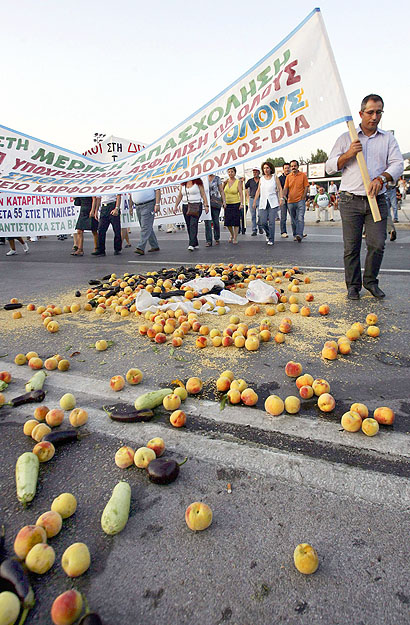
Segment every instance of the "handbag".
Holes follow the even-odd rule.
[[[187,205],[187,210],[186,214],[187,216],[191,216],[199,218],[202,212],[202,203],[200,202],[190,202],[188,199],[188,193],[186,188],[185,190]]]

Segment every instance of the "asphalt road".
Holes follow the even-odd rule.
[[[388,296],[380,303],[364,293],[359,303],[344,300],[341,228],[307,226],[308,237],[300,244],[280,239],[272,249],[265,246],[261,237],[242,236],[235,250],[227,242],[189,254],[184,233],[160,235],[161,252],[138,257],[128,249],[120,256],[71,258],[71,241],[42,240],[30,246],[30,253],[1,260],[3,303],[17,295],[24,303],[58,301],[58,295],[85,289],[88,280],[113,272],[141,272],[193,262],[250,262],[284,267],[297,265],[312,276],[312,289],[324,273],[312,268],[324,268],[337,285],[331,316],[324,321],[329,332],[377,311],[382,333],[377,341],[363,337],[350,357],[326,364],[318,356],[323,337],[309,336],[309,344],[303,348],[300,328],[277,352],[270,343],[251,358],[238,355],[237,370],[263,397],[275,392],[283,397],[294,393],[294,383],[283,375],[286,361],[299,359],[319,377],[329,379],[338,407],[327,417],[308,401],[299,415],[270,418],[260,407],[219,409],[213,390],[216,374],[233,362],[223,354],[215,358],[199,357],[183,347],[179,359],[167,349],[153,351],[151,345],[127,331],[128,320],[113,323],[105,318],[91,324],[65,316],[59,334],[47,335],[43,327],[0,328],[0,368],[10,370],[15,381],[6,392],[7,399],[21,392],[30,372],[13,364],[14,354],[35,348],[42,357],[58,352],[69,355],[76,350],[69,373],[51,372],[46,382],[48,406],[56,407],[63,392],[73,392],[90,415],[84,439],[59,450],[51,461],[41,466],[37,496],[25,511],[16,500],[13,469],[18,455],[32,449],[32,441],[22,434],[22,425],[33,410],[32,406],[0,409],[2,453],[0,516],[6,527],[6,545],[11,553],[16,531],[48,509],[53,498],[61,492],[73,492],[78,499],[78,510],[51,542],[56,552],[56,565],[44,576],[31,575],[38,603],[26,623],[48,625],[50,606],[55,596],[71,587],[79,588],[108,625],[154,621],[184,625],[198,619],[205,625],[266,623],[407,624],[410,599],[408,590],[409,474],[408,434],[410,429],[408,287],[410,230],[398,230],[398,241],[387,244],[380,284]],[[100,407],[118,400],[107,384],[112,374],[124,372],[137,361],[146,374],[139,393],[200,372],[206,384],[201,398],[187,401],[188,426],[179,431],[171,427],[163,410],[149,423],[128,425],[112,423]],[[180,461],[188,457],[177,481],[168,487],[155,486],[135,466],[123,472],[114,465],[114,453],[123,443],[137,448],[156,435],[165,438],[167,455]],[[370,406],[391,405],[396,411],[394,428],[383,427],[375,438],[340,431],[339,418],[354,400]],[[126,479],[132,487],[131,515],[124,532],[109,538],[100,529],[100,514],[118,480]],[[87,543],[93,560],[89,571],[75,581],[67,578],[58,563],[65,548],[77,540]],[[192,533],[183,521],[186,506],[197,500],[208,502],[214,513],[213,525],[204,532]],[[291,557],[298,542],[312,543],[319,553],[320,565],[314,576],[303,576],[295,570]],[[103,335],[115,341],[113,347],[99,355],[88,346]],[[128,386],[119,399],[132,403],[137,391]]]

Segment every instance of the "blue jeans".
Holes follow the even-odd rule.
[[[257,218],[257,210],[259,206],[259,197],[255,204],[254,199],[254,197],[249,197],[249,209],[251,214],[252,230],[253,233],[257,233],[257,225],[258,227]]]
[[[387,188],[385,192],[388,207],[393,209],[393,217],[394,219],[398,219],[398,208],[397,203],[396,188]]]
[[[344,246],[344,256],[345,278],[347,287],[354,286],[360,289],[362,284],[360,257],[363,227],[365,226],[367,251],[363,276],[363,284],[366,287],[379,284],[377,278],[382,262],[385,244],[388,208],[384,194],[377,196],[377,201],[382,221],[375,222],[366,196],[358,196],[345,192],[341,192],[339,206],[342,223]]]
[[[121,219],[120,214],[115,216],[110,213],[115,207],[115,201],[106,206],[102,206],[100,212],[98,231],[98,243],[97,247],[98,251],[105,253],[106,241],[106,234],[110,224],[111,224],[114,232],[114,249],[116,252],[120,252],[122,248],[121,227]]]
[[[278,212],[278,207],[272,208],[267,201],[267,209],[259,209],[259,223],[260,227],[264,230],[270,242],[274,243],[275,233],[275,223]]]
[[[281,211],[280,216],[280,228],[281,234],[287,233],[286,225],[288,208],[287,202],[288,201],[284,200],[281,205],[280,210]]]
[[[212,244],[212,223],[213,225],[213,230],[215,242],[220,240],[220,222],[219,222],[221,207],[212,207],[212,205],[210,209],[211,211],[211,220],[204,220],[205,226],[205,234],[207,243]]]
[[[298,236],[303,237],[304,227],[304,216],[306,208],[305,200],[301,200],[293,203],[288,203],[288,208],[291,219],[292,228],[293,236]]]
[[[148,202],[136,205],[137,217],[141,228],[140,235],[140,239],[137,248],[144,251],[148,241],[152,249],[160,247],[153,228],[155,213],[155,200],[153,200]]]

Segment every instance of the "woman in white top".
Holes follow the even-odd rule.
[[[275,229],[275,223],[279,207],[283,200],[282,188],[279,180],[269,162],[264,162],[261,167],[263,174],[261,178],[255,196],[254,201],[255,205],[259,197],[259,223],[261,228],[265,231],[267,244],[274,245]]]
[[[202,179],[199,178],[181,183],[179,192],[174,209],[175,214],[182,199],[183,215],[186,223],[189,240],[188,250],[191,251],[199,247],[197,235],[198,233],[198,224],[202,211],[202,207],[204,208],[206,213],[208,213],[209,209]],[[197,215],[188,215],[188,202],[194,204],[200,204],[199,210]]]

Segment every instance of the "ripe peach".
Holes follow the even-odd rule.
[[[299,305],[297,304],[291,304],[290,307],[290,312],[295,314],[298,313],[299,313]]]
[[[14,361],[16,365],[24,365],[27,363],[27,359],[25,355],[20,353],[16,355]]]
[[[29,351],[28,353],[27,351],[26,358],[28,362],[31,358],[38,358],[38,356],[37,352],[32,351]]]
[[[225,377],[226,377],[231,381],[233,381],[235,378],[235,376],[233,372],[229,370],[225,370],[220,374],[220,378]]]
[[[284,343],[286,339],[285,334],[284,334],[281,332],[277,332],[274,337],[275,342],[279,344]]]
[[[320,306],[318,310],[319,314],[323,315],[328,315],[330,311],[330,307],[326,304],[324,304]]]
[[[119,468],[123,469],[127,468],[133,464],[134,460],[135,450],[128,446],[123,446],[119,448],[115,454],[115,463]]]
[[[305,297],[305,301],[310,302],[314,300],[314,295],[311,293],[307,293]]]
[[[147,332],[146,334],[148,338],[154,339],[157,333],[153,328],[148,328]]]
[[[361,335],[362,335],[364,331],[364,327],[360,322],[356,322],[350,327],[358,329],[360,334]]]
[[[234,344],[234,340],[231,336],[227,335],[229,336],[223,336],[222,339],[222,346],[224,347],[228,347],[233,345]],[[220,337],[215,337],[216,338],[212,340],[214,341],[217,338],[219,338]]]
[[[303,369],[301,364],[293,361],[290,361],[286,364],[285,369],[285,374],[289,377],[297,378],[298,377],[302,374]]]
[[[59,323],[56,321],[50,321],[46,326],[48,331],[51,333],[55,333],[59,331],[60,327]]]
[[[235,315],[232,315],[229,320],[231,324],[239,324],[240,320],[239,316]]]
[[[377,434],[379,430],[379,424],[377,420],[372,418],[367,418],[365,419],[364,419],[361,425],[362,430],[366,435],[371,437]]]
[[[46,416],[49,411],[49,407],[43,405],[41,406],[37,406],[34,411],[34,418],[38,421],[44,421]]]
[[[24,560],[31,549],[38,543],[47,543],[47,535],[45,529],[36,525],[26,525],[19,530],[14,542],[14,549],[15,553],[19,559]]]
[[[227,393],[229,401],[232,404],[239,404],[241,400],[241,392],[237,389],[230,389]]]
[[[10,373],[6,371],[2,371],[1,373],[0,371],[0,381],[3,381],[8,384],[9,383],[10,383],[12,377]]]
[[[351,411],[358,413],[362,419],[364,419],[368,417],[369,412],[367,406],[361,403],[353,403],[350,408],[350,412]]]
[[[312,387],[308,385],[305,385],[299,388],[299,393],[302,399],[309,399],[313,397],[314,393],[313,389]]]
[[[272,307],[267,307],[265,313],[270,316],[274,316],[276,313],[276,309]]]
[[[277,416],[283,413],[284,407],[284,402],[279,396],[275,395],[270,395],[265,401],[264,407],[267,412],[273,416]]]
[[[45,419],[47,424],[51,427],[55,427],[61,425],[64,419],[64,411],[60,409],[51,409],[46,415]]]
[[[184,411],[180,410],[176,410],[170,414],[170,424],[177,428],[184,426],[186,423],[186,415]]]
[[[85,424],[88,420],[88,413],[86,410],[79,408],[74,408],[70,413],[69,418],[70,424],[74,427],[79,427]]]
[[[132,368],[127,371],[126,376],[126,381],[131,385],[135,385],[139,384],[142,380],[143,379],[143,375],[141,371],[136,368]]]
[[[257,310],[255,306],[251,305],[252,306],[248,306],[245,310],[245,315],[248,316],[253,316],[257,314]]]
[[[248,387],[246,389],[242,391],[241,396],[241,402],[248,406],[255,406],[258,400],[258,395],[252,388]]]
[[[192,377],[187,380],[186,385],[186,389],[188,393],[188,394],[193,395],[198,394],[202,389],[203,384],[200,378],[196,377]]]
[[[228,377],[220,377],[217,381],[216,383],[217,391],[222,392],[226,392],[230,389],[231,381]]]
[[[205,336],[201,336],[201,335],[197,337],[195,343],[196,347],[200,349],[205,348],[207,345],[207,339]]]
[[[209,334],[210,332],[210,331],[209,327],[205,325],[201,325],[200,329],[199,330],[199,334],[205,336]]]
[[[322,393],[318,398],[318,405],[319,409],[323,412],[331,412],[335,407],[336,403],[333,397],[333,396],[328,393]]]
[[[70,545],[64,552],[61,560],[61,564],[64,571],[71,578],[80,576],[89,568],[91,560],[89,550],[86,544],[78,542]]]
[[[62,493],[52,501],[51,510],[59,513],[63,519],[69,518],[71,516],[75,513],[77,506],[77,502],[75,497],[70,493]]]
[[[22,318],[22,314],[20,310],[15,310],[12,314],[12,318],[14,319],[18,319]]]
[[[164,397],[163,401],[163,405],[166,410],[173,411],[179,408],[181,404],[181,398],[177,395],[175,393],[171,393]]]
[[[55,511],[49,510],[41,515],[36,521],[36,525],[44,528],[47,534],[47,538],[51,538],[55,536],[60,532],[62,525],[62,518],[60,514]]]
[[[117,375],[110,378],[110,387],[115,391],[119,391],[123,389],[125,385],[125,381],[122,375]]]
[[[346,337],[351,341],[355,341],[356,340],[360,337],[360,333],[358,329],[356,328],[351,327],[346,333]]]
[[[161,344],[165,343],[167,339],[166,334],[162,332],[160,332],[156,334],[154,340],[156,343]]]
[[[27,568],[32,572],[39,574],[44,574],[51,568],[55,560],[55,553],[52,547],[44,543],[38,543],[30,550],[26,557],[25,563]]]
[[[248,331],[248,336],[246,339],[245,344],[245,348],[249,351],[257,351],[259,348],[260,343],[257,337],[252,335],[251,334],[250,336]]]
[[[367,329],[367,335],[374,338],[378,337],[380,334],[380,328],[374,325],[370,325]]]
[[[36,442],[40,442],[44,437],[47,434],[51,432],[51,428],[47,425],[43,423],[39,423],[32,431],[31,436]]]
[[[344,430],[351,432],[357,432],[361,427],[362,423],[362,419],[358,413],[353,411],[348,412],[344,413],[341,419],[341,424]]]
[[[34,370],[38,370],[42,368],[43,366],[43,362],[41,358],[36,357],[32,357],[31,359],[30,357],[28,364],[30,368]]]
[[[374,419],[380,424],[387,425],[391,425],[394,423],[395,417],[394,411],[388,407],[377,407],[374,412]]]
[[[223,337],[227,336],[232,337],[234,330],[231,328],[228,327],[224,329],[222,335]]]
[[[57,369],[58,365],[58,361],[54,358],[49,358],[44,361],[44,367],[48,370],[53,370]]]
[[[310,386],[313,384],[314,378],[309,374],[303,374],[296,379],[296,385],[299,389],[303,386],[307,385]]]
[[[272,336],[270,331],[266,329],[265,329],[260,332],[260,337],[263,342],[268,342],[271,340]]]
[[[313,574],[317,570],[319,563],[318,556],[316,551],[311,545],[304,543],[297,545],[294,551],[294,563],[297,570],[303,574]]]
[[[156,458],[156,454],[154,450],[146,447],[142,447],[137,449],[134,456],[134,464],[139,468],[146,468],[150,462]]]
[[[338,347],[340,354],[345,355],[347,355],[351,353],[351,345],[350,341],[346,340],[347,341],[341,341],[338,345]]]
[[[34,304],[33,303],[29,303],[27,306],[27,310],[30,311],[34,311],[36,308]]]
[[[60,406],[63,411],[66,411],[74,409],[76,405],[76,399],[72,393],[66,393],[61,397],[59,402]]]
[[[282,334],[286,334],[291,332],[291,324],[290,324],[287,322],[282,321],[279,326],[279,330]]]
[[[241,392],[245,390],[248,386],[244,379],[236,379],[232,381],[230,385],[230,389],[235,390],[233,389],[238,390]]]
[[[234,343],[235,347],[239,348],[243,348],[245,346],[246,340],[244,336],[242,335],[237,335],[234,339]]]
[[[301,316],[310,316],[311,312],[310,308],[307,306],[302,306],[302,309],[301,307],[300,312]]]
[[[186,400],[188,394],[186,388],[181,386],[179,386],[175,388],[173,392],[174,394],[179,396],[182,402]]]
[[[328,345],[328,346],[325,345],[322,349],[321,354],[324,359],[330,360],[334,360],[337,358],[338,352],[338,348],[336,348],[332,345]]]
[[[155,452],[156,457],[159,458],[164,453],[165,449],[165,443],[163,439],[158,436],[154,437],[156,438],[150,438],[152,439],[148,441],[147,446],[148,449],[153,449],[151,450]]]
[[[82,595],[76,590],[68,590],[57,597],[52,604],[51,613],[51,618],[54,625],[73,625],[80,616],[83,608],[83,602]]]
[[[40,423],[36,420],[34,419],[30,419],[24,423],[23,430],[24,434],[28,436],[31,436],[33,429]]]
[[[185,520],[188,528],[194,531],[200,531],[204,530],[210,526],[212,522],[212,511],[210,507],[206,504],[201,502],[194,502],[188,506],[185,512]]]
[[[299,412],[300,408],[300,400],[298,397],[294,396],[289,396],[285,398],[284,407],[287,413],[291,414],[295,414]]]
[[[320,396],[324,393],[329,393],[330,391],[330,385],[326,380],[322,379],[317,379],[313,381],[312,386],[314,392],[316,396]]]
[[[179,347],[181,346],[183,342],[181,337],[177,336],[176,336],[172,338],[171,343],[173,347]]]
[[[214,328],[210,330],[209,334],[210,338],[214,338],[216,336],[220,336],[221,334],[220,330]]]
[[[371,313],[366,316],[366,321],[367,325],[376,325],[378,321],[378,317],[377,314],[373,313]]]
[[[32,451],[38,458],[40,462],[45,462],[49,460],[53,457],[55,453],[55,449],[54,445],[50,442],[46,441],[41,441],[35,445]]]
[[[61,371],[67,371],[70,367],[70,362],[66,359],[61,359],[58,364],[58,370]]]
[[[220,336],[216,336],[211,339],[212,341],[212,345],[215,347],[220,347],[222,344],[222,337]]]

